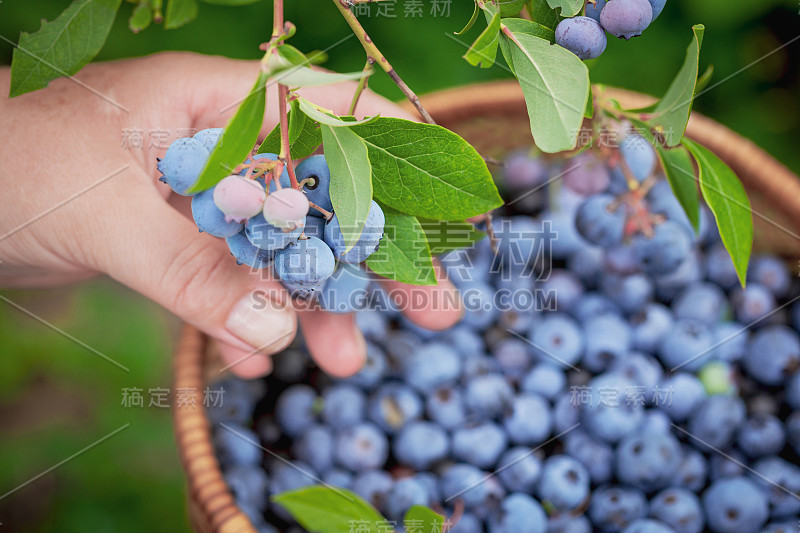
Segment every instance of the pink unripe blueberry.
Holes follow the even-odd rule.
[[[223,179],[216,185],[213,196],[214,203],[226,216],[226,220],[241,222],[258,214],[263,207],[266,197],[265,189],[258,182],[236,175],[232,175]]]
[[[283,188],[272,193],[268,196],[264,204],[263,211],[265,220],[270,224],[287,231],[290,231],[304,224],[305,218],[309,210],[309,203],[305,194],[297,189],[289,188]]]

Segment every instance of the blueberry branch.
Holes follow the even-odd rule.
[[[422,105],[418,97],[400,77],[385,57],[376,46],[371,39],[350,9],[351,3],[347,0],[333,0],[334,3],[364,49],[369,59],[378,64],[389,76],[395,83],[401,91],[416,109],[426,123],[435,124],[434,120]]]
[[[292,188],[300,189],[295,175],[293,162],[291,156],[288,128],[288,115],[287,111],[288,95],[288,87],[282,84],[278,84],[278,101],[280,132],[280,149],[279,158],[287,168]],[[271,41],[274,42],[279,41],[285,30],[284,13],[283,0],[274,0],[274,7],[273,30]],[[275,177],[276,187],[280,187],[278,174]],[[277,52],[273,48],[273,54]]]
[[[368,58],[366,62],[360,79],[349,108],[348,113],[350,115],[354,115],[357,104],[363,91],[367,88],[369,76],[372,71],[372,66],[374,62],[373,58]]]

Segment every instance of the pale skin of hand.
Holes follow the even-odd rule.
[[[166,53],[144,58],[88,65],[73,80],[57,79],[45,89],[8,100],[10,69],[0,69],[0,191],[0,288],[45,288],[71,283],[106,274],[165,307],[174,314],[220,341],[221,356],[234,373],[250,379],[270,372],[272,355],[284,349],[293,339],[300,323],[310,352],[319,366],[333,376],[347,376],[359,371],[366,358],[365,342],[351,315],[297,309],[277,282],[234,262],[223,240],[199,233],[189,217],[189,198],[177,196],[157,180],[156,157],[163,157],[169,142],[191,130],[224,126],[253,85],[259,63],[184,53]],[[405,315],[415,323],[433,329],[445,329],[459,320],[462,308],[441,303],[454,300],[455,288],[443,278],[438,286],[422,288],[385,281],[390,290],[424,297],[427,305],[404,308]],[[344,115],[354,92],[355,83],[299,91],[314,102]],[[368,91],[359,101],[358,114],[412,118],[400,108]],[[267,109],[261,139],[278,122],[277,88],[273,84],[267,90]],[[125,131],[144,131],[143,147],[124,147]],[[169,131],[168,140],[151,144],[148,131]],[[253,299],[254,291],[269,295],[268,306],[263,296]],[[128,110],[112,105],[99,93]]]

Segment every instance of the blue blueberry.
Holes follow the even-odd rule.
[[[335,456],[338,464],[354,472],[361,472],[382,467],[388,458],[388,442],[386,436],[375,425],[368,423],[361,423],[340,431],[336,437],[335,446]]]
[[[366,339],[375,341],[379,341],[387,336],[389,329],[388,318],[384,312],[372,309],[365,309],[355,313],[356,324]]]
[[[497,473],[506,489],[510,492],[517,492],[532,493],[541,475],[542,464],[541,460],[531,449],[524,447],[513,447],[504,452],[498,462]]]
[[[426,412],[428,417],[445,429],[451,430],[463,425],[466,419],[466,411],[460,389],[450,386],[442,387],[429,394],[426,401]]]
[[[721,242],[709,248],[706,259],[707,276],[708,280],[714,282],[722,288],[728,290],[740,285],[737,272],[729,254]]]
[[[237,263],[249,266],[254,269],[261,269],[266,268],[271,265],[274,257],[274,251],[261,249],[253,245],[247,237],[245,230],[225,239],[230,252],[234,257]]]
[[[691,250],[675,271],[667,275],[654,276],[654,281],[656,285],[656,294],[659,299],[666,302],[672,299],[690,283],[701,280],[704,275],[704,267],[701,254],[695,250]]]
[[[800,340],[797,333],[785,326],[776,325],[766,327],[752,336],[743,360],[745,369],[759,382],[769,385],[777,385],[782,383],[800,368]]]
[[[298,183],[303,183],[303,190],[310,201],[329,212],[333,212],[333,207],[330,196],[329,190],[331,177],[329,169],[324,155],[312,155],[297,165],[295,172]],[[323,214],[312,207],[309,211],[309,215],[319,218],[324,218]]]
[[[487,532],[492,533],[545,533],[547,529],[547,516],[541,505],[528,495],[520,493],[514,493],[507,496],[501,504],[499,509],[489,517]]]
[[[448,533],[484,533],[484,527],[482,521],[474,515],[469,513],[463,513],[458,519],[458,521],[451,521],[451,526],[447,529]]]
[[[522,150],[511,154],[506,158],[504,168],[504,178],[502,185],[508,189],[514,191],[527,191],[545,182],[549,174],[549,167],[542,159],[532,156],[529,150]]]
[[[512,379],[518,379],[530,369],[532,365],[532,356],[529,344],[517,338],[504,339],[497,343],[492,350],[492,354],[498,362],[503,374]]]
[[[656,520],[646,519],[640,519],[633,522],[621,532],[624,533],[676,533],[673,529],[662,523]]]
[[[397,520],[402,520],[405,514],[411,507],[416,505],[425,506],[429,504],[429,497],[426,486],[414,477],[407,477],[396,481],[387,495],[386,504],[386,512],[390,519]]]
[[[771,291],[765,286],[751,281],[744,289],[740,287],[735,289],[731,296],[731,301],[738,321],[748,325],[763,320],[776,309],[776,304],[775,299]]]
[[[615,201],[614,196],[602,194],[592,197],[586,200],[578,209],[575,222],[577,230],[586,240],[595,245],[606,248],[622,243],[624,227],[626,219],[624,208],[611,209],[610,207]]]
[[[367,341],[366,346],[366,360],[361,370],[353,376],[349,377],[346,381],[359,387],[366,389],[370,389],[376,386],[383,378],[388,371],[388,365],[386,355],[382,348],[371,342]]]
[[[614,444],[638,428],[644,416],[643,405],[631,396],[631,391],[635,388],[635,384],[621,374],[607,373],[596,377],[588,383],[590,399],[589,404],[581,404],[581,421],[583,429],[593,436]]]
[[[262,250],[271,251],[280,250],[297,241],[303,231],[303,226],[298,226],[294,231],[286,232],[268,223],[264,218],[263,213],[259,214],[249,219],[245,224],[245,233],[249,241],[255,246]]]
[[[598,530],[609,533],[621,531],[631,523],[646,516],[648,508],[647,499],[643,492],[629,487],[619,486],[601,486],[592,493],[588,514],[593,524]]]
[[[653,10],[648,0],[615,0],[612,2],[608,2],[601,12],[600,17],[600,23],[606,31],[620,38],[629,39],[640,35],[648,27],[652,20],[653,16]]]
[[[566,434],[563,441],[565,453],[581,462],[588,472],[592,483],[597,485],[609,482],[613,474],[613,464],[614,452],[612,447],[598,440],[593,438],[583,431],[577,429]]]
[[[464,325],[458,325],[444,333],[444,337],[448,344],[452,345],[455,349],[462,357],[466,358],[483,355],[485,351],[485,344],[483,338],[476,332]]]
[[[329,312],[342,313],[349,313],[365,309],[368,295],[368,287],[370,280],[369,274],[356,266],[340,262],[338,266],[319,293],[319,300],[322,308]]]
[[[581,413],[579,401],[573,397],[573,392],[567,392],[558,396],[555,400],[553,408],[553,416],[554,432],[558,434],[573,428],[580,423],[580,417]]]
[[[415,350],[411,354],[406,354],[403,363],[403,373],[405,381],[424,393],[431,391],[441,386],[454,383],[458,378],[461,372],[461,359],[456,351],[446,344],[439,342],[432,342]]]
[[[284,283],[301,289],[312,290],[319,288],[333,273],[335,266],[335,261],[330,249],[324,242],[316,238],[313,237],[291,243],[284,249],[277,252],[275,258],[275,272]]]
[[[217,208],[213,201],[213,194],[214,188],[200,192],[192,197],[191,205],[192,215],[194,220],[200,231],[216,237],[223,238],[231,237],[237,234],[243,230],[245,224],[232,221],[226,222],[224,213]]]
[[[746,409],[744,403],[740,398],[733,396],[711,396],[706,398],[689,420],[688,429],[693,438],[689,439],[693,445],[703,450],[709,447],[724,450],[732,444],[737,430],[744,421]]]
[[[711,353],[712,358],[728,362],[736,362],[742,359],[747,351],[748,339],[748,329],[737,322],[721,322],[716,324],[712,328],[712,332],[714,339],[714,347]]]
[[[767,499],[759,488],[752,482],[745,478],[737,477],[721,479],[712,484],[703,494],[702,501],[706,515],[708,527],[716,533],[741,533],[747,531],[759,531],[767,520],[769,511]]]
[[[650,433],[669,433],[671,428],[672,422],[666,413],[658,409],[646,409],[640,424],[635,431],[645,434]],[[632,396],[636,394],[637,393],[633,393]]]
[[[609,368],[616,360],[624,358],[631,347],[631,333],[630,326],[621,318],[615,315],[599,315],[584,322],[584,330],[586,342],[585,353],[583,359],[583,365],[592,372],[600,372]]]
[[[210,152],[215,148],[224,132],[224,128],[207,128],[209,129],[204,129],[196,133],[193,138],[197,140]]]
[[[567,267],[578,276],[587,288],[594,288],[598,286],[601,275],[604,271],[605,267],[605,252],[602,248],[595,246],[584,246],[573,254],[567,259]],[[577,305],[581,305],[579,301]]]
[[[753,470],[750,474],[751,479],[767,498],[772,518],[795,518],[800,512],[800,475],[800,467],[777,456],[770,456],[758,460],[753,466]]]
[[[617,274],[626,275],[641,273],[641,267],[632,247],[629,242],[624,242],[605,250],[605,267],[608,272]]]
[[[651,176],[656,166],[656,154],[653,145],[646,139],[642,136],[636,133],[631,133],[624,138],[620,144],[619,149],[621,155],[625,161],[634,178],[641,182]]]
[[[666,306],[656,303],[648,303],[639,311],[630,317],[629,320],[631,326],[632,348],[650,353],[654,353],[664,337],[671,330],[674,321],[672,312]]]
[[[223,476],[234,497],[238,504],[246,504],[251,505],[263,513],[268,503],[268,488],[269,480],[264,469],[255,467],[251,465],[240,464],[231,467],[224,470]]]
[[[554,399],[565,390],[567,381],[566,375],[562,369],[552,364],[543,362],[537,365],[526,374],[521,381],[520,388],[522,392],[540,395],[550,400]]]
[[[176,139],[169,147],[163,159],[158,162],[157,167],[162,174],[161,180],[171,187],[174,192],[180,195],[189,196],[188,190],[194,186],[209,157],[209,151],[200,140],[189,137]]]
[[[652,21],[655,21],[657,17],[661,14],[666,4],[667,0],[649,0],[652,8]]]
[[[676,372],[669,375],[661,384],[659,388],[665,398],[657,398],[657,406],[666,413],[674,422],[681,422],[685,420],[696,411],[706,397],[706,391],[701,381],[695,375],[685,372]]]
[[[549,518],[548,529],[548,533],[589,533],[593,530],[591,524],[587,517],[583,515],[575,516],[568,514],[561,514]]]
[[[325,472],[330,469],[333,464],[334,438],[332,431],[329,427],[319,424],[315,424],[304,431],[300,437],[293,442],[292,447],[296,458],[312,466],[318,472]]]
[[[315,237],[324,241],[324,229],[327,221],[323,218],[309,215],[306,218],[303,230],[306,236],[311,237]]]
[[[789,521],[772,522],[768,524],[762,529],[761,533],[793,533],[796,529],[796,522],[792,520],[787,520]]]
[[[748,281],[757,283],[768,288],[776,298],[784,298],[788,293],[791,287],[791,276],[788,269],[783,261],[779,257],[771,255],[760,255],[752,259],[747,275]]]
[[[587,2],[585,8],[585,16],[590,17],[600,23],[600,14],[602,10],[606,4],[606,0],[595,0],[594,4]]]
[[[536,222],[528,216],[518,216],[510,218],[495,219],[493,225],[499,260],[513,272],[530,272],[530,266],[534,264],[542,250],[544,232],[541,223]]]
[[[381,470],[369,470],[356,475],[352,483],[352,490],[362,498],[376,508],[381,510],[385,508],[388,496],[393,486],[394,482],[391,476],[388,472]]]
[[[607,189],[610,181],[609,170],[605,162],[590,151],[586,151],[572,158],[566,163],[567,167],[561,175],[564,188],[586,197],[601,193]],[[562,27],[562,33],[569,33],[565,36],[567,41],[573,41],[580,40],[580,33],[585,37],[593,32],[594,27],[602,33],[602,38],[594,41],[600,45],[600,40],[605,48],[606,38],[604,32],[599,26],[585,20],[586,16],[567,20],[574,20],[579,21],[566,24]],[[571,208],[566,210],[562,205],[562,212],[572,212]]]
[[[624,483],[649,493],[659,490],[667,486],[679,464],[682,456],[680,445],[676,438],[670,433],[652,432],[632,434],[625,438],[619,445],[616,451],[616,465],[615,469],[618,479]]]
[[[663,338],[658,349],[658,354],[666,369],[672,371],[682,368],[688,371],[697,371],[708,361],[711,350],[714,346],[714,339],[709,328],[701,322],[686,319],[684,320],[676,320],[671,331]]]
[[[455,430],[452,437],[452,456],[457,459],[481,468],[490,468],[494,466],[502,453],[506,449],[508,441],[506,434],[497,424],[487,422],[474,425],[461,427]]]
[[[617,304],[613,302],[606,296],[597,292],[587,292],[574,308],[571,313],[581,324],[596,316],[603,314],[610,314],[621,315],[622,311]]]
[[[589,247],[588,243],[581,236],[578,232],[575,226],[575,217],[573,211],[563,210],[555,211],[546,211],[541,214],[542,220],[551,223],[552,233],[551,238],[548,239],[549,248],[552,258],[560,260],[566,260],[583,249]]]
[[[795,372],[789,379],[786,385],[785,392],[785,402],[793,409],[800,409],[800,372]]]
[[[343,383],[338,383],[326,389],[322,396],[322,407],[321,416],[326,424],[336,429],[341,429],[361,422],[364,418],[366,406],[366,399],[364,393],[354,385]]]
[[[450,448],[450,440],[446,431],[434,423],[426,421],[413,421],[406,425],[398,434],[393,445],[394,455],[399,462],[413,468],[418,471],[428,469],[433,465],[447,456]]]
[[[635,352],[630,352],[625,358],[615,361],[611,366],[609,370],[624,376],[635,384],[639,395],[643,398],[646,403],[653,401],[657,392],[658,386],[663,377],[663,369],[656,359],[643,353]]]
[[[565,314],[548,313],[534,324],[529,336],[539,361],[557,364],[565,366],[572,366],[580,360],[585,348],[585,342],[584,335],[577,323],[571,318]]]
[[[572,18],[568,18],[561,21],[556,28],[556,43],[577,55],[581,60],[594,59],[600,56],[606,48],[607,40],[604,30],[597,21],[589,17],[578,16]]]
[[[550,436],[552,428],[552,417],[548,402],[541,396],[529,393],[517,396],[510,405],[510,410],[503,419],[503,424],[511,442],[517,444],[533,446],[542,443]]]
[[[745,466],[746,458],[742,453],[734,449],[724,454],[712,454],[709,460],[709,477],[712,482],[724,478],[730,478],[742,476],[746,474]]]
[[[412,388],[404,383],[398,382],[386,382],[378,387],[370,398],[368,408],[368,415],[371,421],[388,433],[395,433],[405,426],[409,422],[422,417],[423,407],[422,400]]]
[[[478,375],[467,382],[464,392],[464,400],[468,411],[482,418],[491,418],[499,416],[511,405],[514,393],[512,387],[503,376],[496,374]]]
[[[478,330],[482,330],[486,328],[494,322],[499,312],[494,300],[494,291],[488,284],[478,281],[466,281],[458,287],[461,294],[465,309],[463,324]]]
[[[646,273],[653,275],[663,275],[675,272],[685,259],[691,247],[691,241],[684,228],[674,221],[668,220],[656,226],[651,238],[643,235],[637,235],[633,240],[631,246],[639,264]]]
[[[333,251],[335,258],[342,262],[356,264],[364,261],[377,250],[384,233],[385,219],[384,213],[378,204],[372,201],[365,223],[358,240],[353,247],[348,250],[340,226],[338,218],[335,214],[325,227],[325,241]]]
[[[582,504],[589,497],[590,479],[589,474],[582,464],[576,460],[566,455],[554,455],[547,458],[544,463],[538,488],[538,494],[542,501],[560,511],[567,511],[575,508]]]
[[[739,429],[737,444],[740,449],[752,458],[756,458],[779,453],[785,445],[786,437],[782,422],[776,416],[766,413],[755,413],[749,417]]]
[[[275,409],[276,420],[286,435],[293,438],[298,437],[315,423],[318,410],[318,397],[316,391],[308,385],[298,384],[287,388],[278,398]]]
[[[652,280],[646,275],[637,273],[626,275],[612,273],[608,273],[602,277],[601,288],[604,294],[608,297],[627,313],[635,313],[643,309],[652,299],[654,292],[654,285]]]
[[[475,509],[481,507],[491,496],[491,488],[488,482],[489,474],[470,464],[457,463],[448,467],[441,474],[440,483],[441,493],[446,504],[461,498],[465,504],[467,509]]]
[[[584,290],[583,286],[579,278],[574,274],[566,270],[558,269],[554,269],[549,272],[547,279],[541,281],[537,288],[537,295],[547,303],[551,300],[555,303],[554,310],[569,312],[582,297]],[[546,305],[540,305],[541,310],[550,310]]]
[[[269,469],[271,475],[269,485],[269,494],[276,495],[290,491],[297,490],[317,484],[318,482],[317,474],[311,466],[300,461],[287,462],[276,460],[271,465]],[[282,518],[286,520],[291,520],[289,513],[278,504],[273,504],[272,509]]]
[[[676,487],[687,489],[694,492],[699,492],[706,484],[709,469],[708,464],[704,456],[698,451],[691,447],[687,446],[683,448],[683,454],[680,463],[673,476],[670,485]]]
[[[700,282],[688,285],[672,302],[672,309],[676,319],[690,319],[702,322],[711,327],[721,320],[729,312],[726,294],[716,285],[708,282]]]
[[[323,483],[330,486],[350,490],[352,487],[354,476],[350,473],[342,469],[335,468],[331,468],[324,473],[322,479]]]

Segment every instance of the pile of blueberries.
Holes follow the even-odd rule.
[[[261,153],[246,160],[240,172],[224,178],[214,187],[193,195],[191,206],[193,218],[200,231],[225,240],[236,261],[253,269],[263,269],[273,266],[276,274],[294,297],[308,298],[323,293],[332,295],[365,286],[369,279],[357,266],[377,250],[383,235],[385,219],[380,206],[372,201],[365,226],[357,243],[348,249],[330,198],[330,173],[324,155],[314,155],[303,160],[296,168],[296,178],[303,191],[291,188],[288,172],[284,167],[278,180],[270,180],[268,194],[264,173],[254,178],[254,164],[278,161],[277,154]],[[180,138],[173,142],[157,166],[162,175],[160,179],[179,195],[189,195],[224,130],[216,128],[203,130],[191,137]],[[342,305],[330,298],[320,298],[321,305],[329,311],[342,312]]]
[[[800,285],[779,257],[758,254],[751,262],[747,287],[743,290],[708,210],[703,206],[699,231],[695,231],[657,167],[653,147],[631,131],[612,154],[589,150],[569,160],[535,157],[526,152],[509,155],[500,180],[508,202],[494,222],[495,253],[488,238],[442,258],[443,266],[464,297],[465,317],[456,327],[439,333],[422,329],[403,318],[381,287],[367,287],[371,307],[355,315],[369,345],[366,366],[352,378],[333,379],[312,366],[300,340],[275,359],[275,372],[264,380],[245,382],[229,378],[217,384],[225,390],[224,406],[210,410],[219,462],[238,503],[262,532],[294,531],[290,516],[269,495],[322,483],[355,491],[401,528],[403,515],[412,505],[428,505],[450,516],[450,533],[582,533],[592,531],[638,533],[744,533],[796,531],[800,514],[800,326]]]
[[[640,35],[662,13],[667,0],[588,0],[585,7],[585,16],[578,16],[561,20],[555,31],[556,43],[572,52],[582,60],[595,59],[603,53],[607,45],[606,32],[617,37],[627,40]]]

